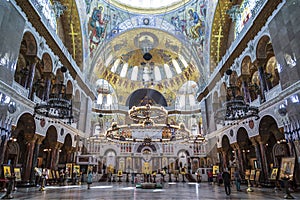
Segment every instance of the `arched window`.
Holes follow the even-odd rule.
[[[131,80],[137,80],[138,72],[138,66],[134,66],[132,71]]]

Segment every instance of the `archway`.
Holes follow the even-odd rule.
[[[222,146],[221,151],[222,155],[222,159],[221,163],[223,168],[225,169],[229,167],[233,167],[234,166],[236,161],[235,162],[236,157],[235,159],[233,152],[233,149],[230,144],[230,141],[227,135],[224,135],[222,138]]]
[[[46,133],[46,136],[42,142],[39,151],[37,167],[42,168],[52,169],[54,168],[56,163],[56,159],[55,159],[57,155],[56,154],[57,138],[58,138],[56,129],[52,124],[48,129]]]
[[[245,128],[242,127],[238,129],[237,134],[237,142],[239,149],[238,154],[240,166],[240,170],[241,172],[245,172],[246,169],[254,169],[254,162],[256,159],[256,154],[255,149],[252,144],[250,140],[247,132]]]
[[[262,167],[264,171],[264,175],[265,179],[270,176],[269,175],[273,167],[278,167],[280,166],[282,157],[286,157],[290,155],[287,144],[285,142],[283,143],[279,141],[284,141],[284,137],[283,130],[279,129],[277,124],[275,120],[272,116],[267,115],[262,118],[259,125],[259,134],[261,139],[260,143],[261,142],[264,147],[262,153],[261,151],[262,159]]]
[[[9,159],[12,164],[21,168],[21,174],[22,180],[27,181],[29,181],[32,168],[34,150],[36,139],[35,135],[36,127],[35,121],[33,116],[28,113],[24,113],[26,114],[21,115],[17,123],[17,125],[15,129],[12,133],[12,138],[16,138],[16,144],[12,144],[12,145],[16,150],[19,149],[19,153],[15,154],[10,154],[10,150],[6,152],[7,161],[8,163]],[[16,157],[13,156],[16,155]]]
[[[68,133],[65,138],[64,143],[61,149],[59,156],[59,162],[60,164],[64,164],[69,163],[73,161],[72,142],[72,138],[70,134]]]
[[[167,106],[167,102],[164,96],[159,92],[155,90],[147,88],[142,88],[144,89],[139,89],[133,92],[128,98],[126,104],[127,105],[128,105],[130,109],[132,106],[136,106],[143,105],[143,103],[148,103],[152,105],[157,105],[157,104],[165,107]]]

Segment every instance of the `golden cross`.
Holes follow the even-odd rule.
[[[70,23],[71,33],[68,34],[71,35],[72,39],[73,53],[73,58],[75,59],[76,52],[75,43],[75,36],[76,36],[79,34],[74,32],[74,28],[72,22]]]
[[[220,59],[220,50],[221,38],[224,37],[221,33],[222,33],[222,26],[220,26],[219,29],[218,35],[214,35],[212,36],[217,38],[217,61],[221,60]]]

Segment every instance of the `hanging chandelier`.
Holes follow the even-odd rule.
[[[168,113],[166,109],[162,106],[158,107],[159,106],[153,106],[148,103],[144,106],[133,106],[128,112],[129,116],[133,121],[141,123],[145,125],[150,125],[157,122],[166,120]]]
[[[237,91],[239,90],[239,87],[234,84],[230,84],[230,85],[227,89],[227,94],[231,94],[229,99],[223,104],[222,108],[218,109],[216,112],[216,116],[217,122],[223,122],[224,126],[226,122],[232,122],[237,120],[241,120],[253,117],[255,118],[255,120],[259,119],[259,111],[258,107],[252,106],[245,102],[243,96],[237,95]],[[232,73],[232,69],[231,71],[230,69],[226,71],[226,74],[230,76]]]
[[[68,120],[67,123],[70,124],[73,122],[72,107],[72,102],[71,100],[67,98],[66,90],[66,86],[61,82],[57,83],[52,86],[52,92],[49,96],[49,98],[46,102],[38,103],[35,105],[34,112],[35,115],[40,115],[48,118],[57,119]],[[63,73],[66,72],[66,68],[62,66],[61,70]]]
[[[145,105],[137,106],[133,106],[128,112],[129,118],[135,123],[124,125],[118,125],[115,121],[107,130],[105,134],[105,138],[109,141],[118,142],[139,142],[145,144],[150,144],[154,142],[163,143],[184,143],[188,144],[192,142],[195,143],[200,143],[205,142],[205,138],[200,134],[195,135],[191,134],[191,131],[186,128],[184,123],[180,123],[179,125],[175,125],[166,123],[167,121],[168,113],[163,106],[153,106],[148,103]]]

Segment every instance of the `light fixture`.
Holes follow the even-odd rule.
[[[145,125],[150,125],[154,123],[155,122],[164,121],[166,118],[168,114],[167,110],[162,106],[161,107],[155,106],[153,106],[147,103],[145,106],[133,106],[128,112],[129,116],[133,121],[144,124]]]
[[[105,136],[108,141],[117,142],[128,142],[126,143],[134,142],[132,143],[139,142],[145,145],[149,145],[153,143],[159,143],[163,144],[172,143],[200,143],[205,142],[205,138],[201,134],[195,135],[191,134],[191,131],[185,127],[184,123],[180,123],[179,125],[173,125],[166,123],[168,115],[168,113],[163,106],[153,106],[148,103],[145,105],[137,106],[133,106],[128,112],[129,118],[133,120],[134,123],[125,125],[118,125],[116,122],[112,123],[111,127],[107,129]]]
[[[256,106],[251,106],[245,102],[243,96],[237,95],[237,92],[239,88],[234,84],[230,84],[228,88],[227,89],[227,94],[230,94],[228,100],[223,104],[222,108],[218,109],[216,112],[216,116],[217,122],[223,122],[224,126],[226,121],[233,121],[246,119],[252,117],[254,117],[256,120],[259,119],[259,110]],[[230,69],[226,71],[226,74],[230,76],[232,73],[232,69],[231,71]]]
[[[73,122],[72,107],[72,101],[67,98],[66,90],[66,86],[62,82],[58,83],[57,83],[52,86],[52,92],[49,96],[49,98],[46,102],[38,103],[35,105],[34,112],[35,115],[41,115],[49,118],[56,119],[69,120],[66,122],[70,124]],[[66,67],[62,67],[60,72],[66,72]]]

